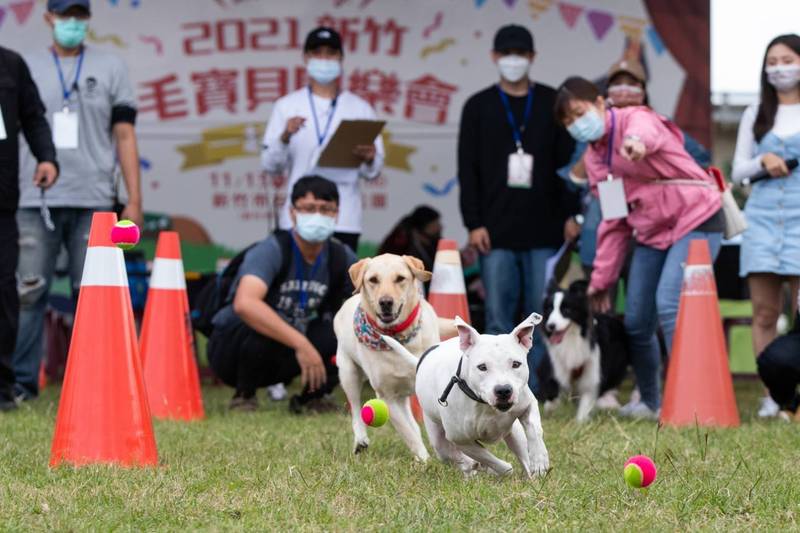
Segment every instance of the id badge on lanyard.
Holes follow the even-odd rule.
[[[507,118],[511,127],[516,147],[516,151],[510,154],[508,158],[507,173],[507,187],[529,189],[532,187],[532,180],[534,164],[534,159],[532,155],[525,152],[522,146],[522,134],[524,131],[531,112],[533,96],[533,89],[529,87],[522,124],[518,127],[514,118],[507,95],[503,91],[498,85],[500,97],[506,112]]]
[[[71,85],[68,87],[65,81],[58,56],[53,49],[52,53],[61,84],[64,104],[62,111],[53,113],[53,140],[54,144],[57,149],[77,149],[79,145],[79,113],[70,110],[69,105],[70,97],[73,91],[77,89],[83,61],[84,57],[84,51],[82,48],[77,63],[75,77]]]
[[[615,115],[613,110],[611,110],[611,125],[607,150],[606,159],[609,173],[606,180],[597,184],[598,192],[602,216],[602,220],[614,220],[627,217],[629,213],[623,178],[614,178],[611,168],[611,161],[613,153],[613,147],[615,128]]]

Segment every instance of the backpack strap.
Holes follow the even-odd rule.
[[[330,281],[329,290],[325,300],[325,306],[332,311],[337,311],[343,301],[337,301],[341,298],[347,299],[343,293],[348,279],[348,271],[349,266],[345,246],[342,242],[335,238],[331,238],[329,245],[330,254],[329,263],[329,277]]]

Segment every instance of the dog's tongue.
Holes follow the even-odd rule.
[[[566,330],[561,331],[553,332],[549,337],[549,341],[552,345],[556,345],[560,344],[563,340],[565,336],[566,332]]]

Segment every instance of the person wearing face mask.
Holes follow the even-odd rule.
[[[441,237],[442,229],[441,216],[439,212],[431,207],[422,204],[404,218],[394,227],[381,244],[378,251],[379,254],[389,253],[399,255],[409,255],[422,260],[426,270],[432,271],[438,242]]]
[[[793,34],[777,36],[767,47],[761,73],[760,102],[747,108],[743,114],[739,128],[733,164],[732,179],[738,183],[765,170],[771,178],[754,184],[745,208],[748,227],[743,236],[740,253],[740,276],[747,278],[753,307],[753,351],[758,356],[777,335],[777,322],[783,307],[783,284],[788,281],[793,295],[797,293],[800,280],[800,168],[788,169],[787,161],[800,157],[800,36]],[[762,417],[777,416],[779,405],[766,395],[762,400],[758,415]]]
[[[48,0],[45,20],[52,30],[53,43],[26,56],[32,77],[36,81],[52,131],[60,169],[59,181],[45,191],[26,176],[34,175],[38,160],[26,144],[20,143],[20,207],[17,216],[20,232],[20,258],[17,272],[22,286],[21,297],[20,329],[13,360],[18,397],[26,400],[38,395],[38,376],[43,350],[43,321],[54,265],[63,245],[68,252],[70,277],[73,297],[77,298],[93,211],[111,211],[116,201],[115,168],[118,160],[128,193],[128,203],[120,215],[142,225],[142,213],[138,153],[134,126],[137,112],[135,98],[124,62],[116,55],[84,43],[91,11],[89,0]]]
[[[535,56],[533,37],[525,27],[508,25],[499,29],[494,38],[492,57],[499,71],[500,80],[470,97],[463,107],[458,142],[458,173],[462,219],[469,232],[469,242],[481,255],[481,274],[486,293],[486,333],[500,334],[511,330],[518,321],[518,310],[524,316],[541,309],[544,293],[546,260],[555,254],[563,242],[563,228],[565,220],[579,211],[579,199],[556,174],[556,169],[568,163],[574,147],[573,141],[551,115],[556,93],[551,87],[530,80],[529,72]],[[530,361],[531,387],[535,394],[539,388],[535,369],[546,353],[537,329]]]
[[[305,409],[326,410],[333,406],[323,398],[338,384],[338,373],[332,358],[336,350],[336,340],[332,322],[334,314],[354,290],[347,271],[356,260],[355,254],[346,246],[332,237],[339,211],[339,198],[336,184],[320,176],[307,176],[297,180],[292,189],[290,215],[293,226],[292,232],[279,232],[255,244],[246,251],[224,307],[214,316],[208,351],[210,364],[217,377],[236,390],[230,405],[232,409],[251,411],[257,409],[256,389],[288,382],[300,375],[304,391],[290,400],[290,410],[299,412]]]
[[[588,293],[594,312],[609,312],[611,305],[609,289],[617,279],[626,257],[631,237],[636,241],[628,276],[625,320],[637,383],[641,396],[640,401],[632,401],[620,409],[620,415],[657,420],[660,408],[660,358],[656,330],[660,323],[669,350],[672,342],[689,242],[694,239],[707,239],[713,258],[719,252],[724,224],[720,194],[713,180],[684,150],[682,134],[673,123],[644,106],[633,106],[620,109],[609,108],[594,83],[574,76],[565,81],[559,89],[555,107],[556,115],[575,139],[589,144],[584,160],[592,194],[599,196],[603,220],[598,229],[597,247]]]
[[[341,88],[343,49],[340,35],[332,28],[320,27],[310,32],[305,41],[303,57],[310,85],[284,96],[276,101],[265,131],[262,155],[262,166],[270,173],[288,173],[290,188],[302,176],[312,173],[321,175],[336,183],[341,201],[340,215],[336,227],[336,237],[356,251],[362,227],[362,202],[359,179],[373,179],[378,177],[382,170],[384,155],[382,140],[379,136],[374,144],[355,146],[354,153],[362,162],[358,168],[340,168],[318,167],[316,162],[342,120],[375,120],[376,116],[370,104],[358,96]],[[283,205],[278,226],[284,231],[292,228],[289,202]]]

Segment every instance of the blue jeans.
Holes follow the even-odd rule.
[[[694,239],[707,239],[713,261],[718,254],[721,244],[721,234],[694,231],[678,241],[665,251],[641,245],[635,247],[628,278],[625,319],[635,376],[644,403],[653,410],[659,409],[661,403],[660,390],[660,350],[656,335],[657,328],[660,323],[665,338],[667,349],[671,350],[683,279],[683,266],[687,258],[690,241]]]
[[[51,217],[56,230],[50,232],[45,226],[38,208],[22,208],[17,214],[20,238],[20,254],[17,272],[22,289],[20,296],[20,314],[19,333],[12,361],[16,378],[15,393],[29,398],[38,396],[38,376],[43,354],[43,334],[44,316],[55,265],[63,243],[66,248],[69,259],[69,271],[73,299],[77,298],[82,274],[93,210],[84,208],[51,208]]]
[[[481,257],[481,274],[486,294],[486,334],[509,334],[520,320],[535,312],[541,313],[543,304],[545,285],[545,262],[559,251],[555,248],[535,248],[530,250],[520,251],[505,249],[492,249],[489,254]],[[547,353],[541,338],[540,331],[537,327],[534,331],[534,346],[528,355],[529,371],[529,386],[536,395],[539,385],[536,370]],[[521,318],[517,312],[521,305]]]

